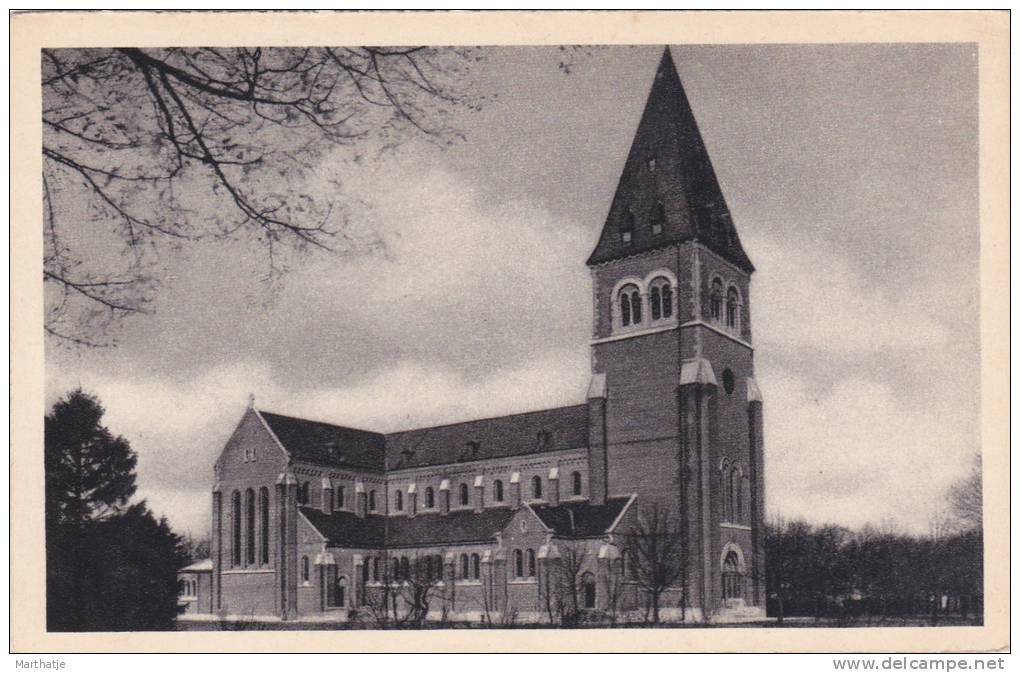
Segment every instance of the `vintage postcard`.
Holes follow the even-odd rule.
[[[12,16],[12,629],[12,651],[991,651],[1008,647],[1008,14],[1002,12],[650,13],[40,13]]]

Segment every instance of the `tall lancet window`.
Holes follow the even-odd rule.
[[[722,296],[723,288],[721,280],[717,278],[712,281],[709,305],[710,303],[710,316],[713,321],[720,321],[722,317]]]
[[[232,545],[231,556],[232,564],[236,566],[241,565],[242,555],[242,513],[241,496],[240,492],[235,490],[232,495],[232,510],[231,522],[232,532],[231,539]]]
[[[255,564],[256,558],[256,551],[255,547],[256,535],[255,527],[256,523],[256,510],[255,495],[253,490],[249,488],[245,493],[245,546],[246,550],[245,559],[246,564],[251,565]]]
[[[270,505],[268,488],[262,487],[259,494],[260,502],[260,563],[267,564],[270,562],[270,546],[269,533],[270,525],[269,518]]]

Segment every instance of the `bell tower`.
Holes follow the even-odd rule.
[[[763,506],[761,396],[754,378],[749,281],[754,268],[741,244],[669,49],[665,48],[601,234],[588,262],[593,282],[592,372],[602,415],[606,491],[610,496],[638,493],[639,510],[659,509],[685,541],[687,563],[680,592],[693,615],[765,610],[762,548]]]

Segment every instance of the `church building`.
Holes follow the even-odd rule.
[[[183,614],[300,621],[447,620],[499,624],[596,620],[641,621],[656,607],[663,621],[732,621],[764,618],[762,397],[754,377],[750,278],[754,268],[742,246],[668,48],[664,51],[599,239],[587,261],[592,281],[591,380],[571,406],[387,434],[276,414],[250,404],[213,467],[211,559],[181,570]],[[667,587],[653,587],[655,573],[666,577]]]

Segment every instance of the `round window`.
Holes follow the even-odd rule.
[[[732,394],[735,384],[735,380],[733,372],[728,368],[723,371],[723,385],[725,390],[727,394]]]

